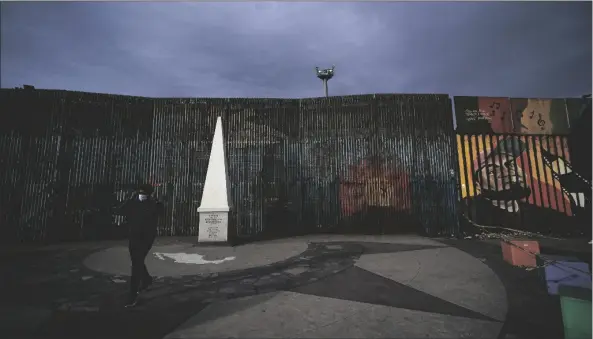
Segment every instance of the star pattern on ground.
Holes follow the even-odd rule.
[[[311,295],[392,307],[461,317],[499,322],[492,318],[439,298],[396,281],[384,277],[368,270],[354,266],[343,271],[319,281],[292,289],[292,292]],[[364,247],[364,255],[373,254],[396,253],[432,249],[446,248],[447,246],[422,245],[366,242],[357,242]]]

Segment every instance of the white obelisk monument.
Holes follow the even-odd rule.
[[[227,163],[225,153],[223,131],[221,117],[218,117],[213,138],[212,145],[202,197],[201,204],[198,209],[199,215],[199,227],[198,242],[220,243],[224,243],[228,241],[228,215],[230,208],[229,196],[230,188],[230,184],[228,180]]]

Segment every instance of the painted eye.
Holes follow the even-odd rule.
[[[493,174],[497,172],[498,172],[497,169],[498,166],[493,165],[489,165],[486,169],[487,174]]]
[[[514,165],[512,160],[509,161],[505,162],[504,161],[504,166],[508,168],[514,168]]]

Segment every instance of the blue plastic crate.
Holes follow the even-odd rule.
[[[590,289],[592,283],[590,269],[587,263],[578,261],[576,258],[558,256],[542,255],[541,258],[548,260],[554,260],[555,262],[540,269],[540,276],[544,279],[547,286],[548,293],[551,295],[558,295],[558,287],[561,285],[578,287]],[[538,266],[541,262],[543,265],[543,260],[539,259]]]

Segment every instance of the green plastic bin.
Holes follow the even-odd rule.
[[[561,306],[562,316],[564,328],[565,339],[592,339],[592,293],[591,289],[573,286],[559,285],[559,291]]]

